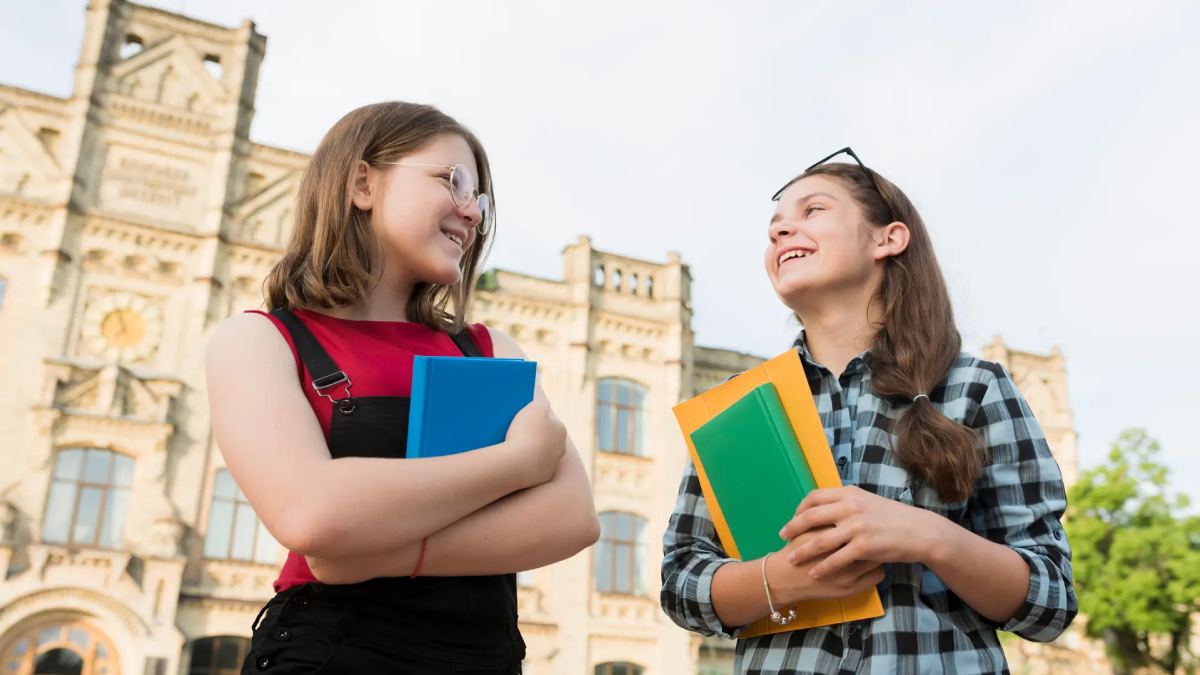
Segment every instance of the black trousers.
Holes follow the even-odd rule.
[[[243,675],[519,675],[522,665],[516,660],[498,663],[495,656],[482,655],[449,635],[411,630],[412,622],[379,620],[378,610],[360,597],[339,593],[341,587],[306,584],[280,593],[265,606],[254,630],[250,649],[242,668]]]

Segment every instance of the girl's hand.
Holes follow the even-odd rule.
[[[819,580],[810,573],[812,567],[823,563],[827,556],[822,554],[795,562],[788,562],[797,550],[811,544],[833,528],[822,527],[801,534],[789,542],[777,553],[771,555],[766,564],[766,571],[776,609],[780,610],[783,603],[789,605],[794,602],[823,599],[840,599],[852,597],[880,583],[885,577],[880,563],[871,561],[852,561],[847,566],[833,571]]]
[[[537,398],[520,410],[511,423],[506,435],[506,441],[516,449],[528,488],[548,482],[553,478],[566,451],[567,433],[565,426],[555,415],[547,402],[541,398]]]
[[[931,556],[931,551],[942,541],[949,521],[929,511],[887,499],[853,486],[814,490],[801,502],[793,519],[782,529],[780,536],[788,541],[816,528],[831,526],[822,533],[803,542],[789,553],[788,560],[795,565],[800,565],[820,556],[827,555],[825,559],[813,565],[809,573],[815,578],[824,577],[858,561],[870,561],[878,563],[903,563],[926,562]]]

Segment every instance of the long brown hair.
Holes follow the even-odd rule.
[[[379,245],[368,214],[353,204],[351,185],[358,160],[373,166],[397,160],[418,150],[440,134],[456,134],[465,139],[474,154],[480,178],[479,191],[492,199],[489,219],[496,218],[489,162],[481,143],[469,130],[433,106],[402,102],[384,102],[361,107],[345,115],[326,133],[304,172],[297,195],[294,226],[287,248],[264,282],[268,308],[336,308],[365,300],[370,286],[377,281]],[[462,257],[460,282],[451,286],[422,283],[415,287],[407,307],[408,320],[456,334],[463,326],[476,277],[493,229],[489,225]]]
[[[801,177],[820,175],[835,179],[846,188],[861,209],[868,224],[881,227],[893,222],[892,215],[909,228],[910,240],[903,253],[887,258],[883,279],[872,301],[880,303],[883,311],[870,348],[871,375],[875,394],[881,397],[897,397],[906,403],[921,394],[928,395],[946,378],[960,354],[962,342],[955,320],[949,293],[924,222],[910,199],[895,185],[871,169],[875,184],[858,165],[828,162],[812,169]],[[943,502],[967,500],[986,459],[977,433],[943,415],[927,398],[919,398],[899,416],[892,431],[896,438],[894,454],[902,469],[937,491]]]

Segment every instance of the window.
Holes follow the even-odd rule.
[[[46,543],[107,548],[120,548],[128,508],[135,460],[127,456],[107,450],[93,449],[67,449],[58,452],[44,521],[42,541]]]
[[[191,659],[188,675],[239,675],[243,662],[252,642],[247,638],[232,636],[201,638],[193,643]]]
[[[594,549],[594,565],[596,590],[603,593],[619,593],[635,595],[646,595],[647,544],[645,540],[646,520],[634,515],[620,512],[606,512],[599,515],[602,532],[598,544]]]
[[[7,281],[4,277],[0,277],[0,315],[2,315],[4,298],[6,291],[7,285]]]
[[[120,58],[123,59],[129,58],[138,54],[144,50],[144,44],[142,39],[138,36],[134,34],[128,34],[125,39],[120,51]]]
[[[214,78],[219,81],[222,79],[223,73],[223,68],[218,55],[208,54],[203,58],[203,65]]]
[[[644,669],[640,666],[625,662],[612,662],[597,665],[594,670],[594,675],[643,675]]]
[[[597,434],[599,451],[633,455],[643,457],[647,456],[645,438],[645,410],[647,391],[643,385],[627,380],[611,378],[600,380],[598,390]]]
[[[107,638],[94,628],[84,623],[44,623],[31,627],[0,655],[0,672],[4,675],[23,675],[27,673],[38,675],[116,675],[118,669],[117,656]]]
[[[522,571],[516,573],[516,581],[519,586],[534,586],[534,577],[532,571]]]
[[[217,471],[204,549],[204,558],[213,559],[251,561],[264,564],[276,564],[278,560],[278,544],[258,518],[253,509],[227,469]]]

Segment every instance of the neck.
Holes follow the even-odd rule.
[[[882,318],[882,310],[878,303],[872,301],[875,292],[873,287],[868,286],[846,293],[821,297],[819,302],[793,308],[804,327],[806,345],[814,361],[826,367],[835,375],[840,375],[852,359],[870,348],[877,326]]]
[[[407,309],[415,284],[401,278],[397,275],[388,273],[386,269],[378,281],[369,289],[365,300],[355,304],[330,310],[325,313],[338,318],[362,321],[381,321],[408,322]]]

